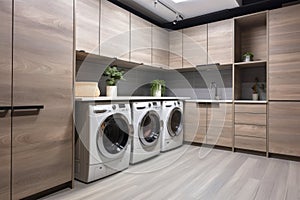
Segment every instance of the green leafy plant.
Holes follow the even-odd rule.
[[[164,95],[166,87],[165,81],[163,80],[153,80],[151,83],[151,94],[153,97],[155,93],[161,86],[161,94]]]
[[[125,71],[119,71],[117,68],[117,66],[108,66],[104,72],[104,76],[110,77],[106,80],[106,84],[109,86],[115,86],[119,80],[126,80],[123,78],[124,72]]]
[[[253,61],[254,55],[254,54],[250,52],[247,52],[243,54],[243,60],[245,60],[247,56],[249,56],[251,61],[252,59]]]

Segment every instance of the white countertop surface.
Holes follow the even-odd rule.
[[[249,103],[260,104],[258,103],[262,104],[266,104],[268,102],[265,100],[260,100],[256,101],[252,100],[236,100],[233,102],[238,103],[242,103],[251,104]]]
[[[78,101],[123,101],[146,100],[187,100],[191,98],[189,97],[162,97],[144,96],[121,96],[113,97],[108,97],[102,96],[104,97],[76,97],[75,100]]]
[[[219,100],[203,99],[192,99],[190,100],[185,100],[185,102],[204,103],[231,103],[234,101],[230,100]]]

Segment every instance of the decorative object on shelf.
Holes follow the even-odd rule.
[[[107,86],[106,87],[106,96],[112,97],[116,97],[117,95],[117,87],[116,85],[119,80],[126,80],[123,78],[124,72],[125,71],[119,71],[117,68],[117,66],[108,66],[104,72],[104,76],[108,76],[109,77],[106,81]]]
[[[259,94],[260,100],[266,100],[266,87],[264,83],[263,82],[260,86],[259,84]]]
[[[165,91],[165,86],[166,88],[165,81],[163,80],[153,80],[151,83],[151,95],[157,97],[162,97],[160,96],[164,95]]]
[[[99,97],[100,95],[100,91],[98,87],[98,82],[75,82],[75,96],[78,97]]]
[[[257,77],[255,79],[255,83],[252,87],[253,94],[252,95],[252,100],[257,101],[258,99],[258,89],[259,85],[258,87],[258,81],[259,81]]]
[[[249,52],[247,52],[243,54],[243,60],[244,62],[248,62],[253,61],[253,57],[254,57],[253,53]]]

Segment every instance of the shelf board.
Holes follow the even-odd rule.
[[[267,104],[267,101],[265,100],[256,100],[258,101],[250,100],[234,100],[234,103],[239,104],[244,104],[242,103],[247,104]]]
[[[266,60],[259,60],[261,61],[257,61],[243,62],[239,62],[234,64],[235,66],[240,67],[259,67],[266,66],[267,62]]]

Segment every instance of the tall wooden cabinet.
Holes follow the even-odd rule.
[[[11,99],[11,87],[12,65],[12,0],[0,0],[0,27],[1,25],[0,32],[0,71],[0,111],[0,200],[6,200],[10,198],[10,191],[11,157],[11,119],[10,115]]]

